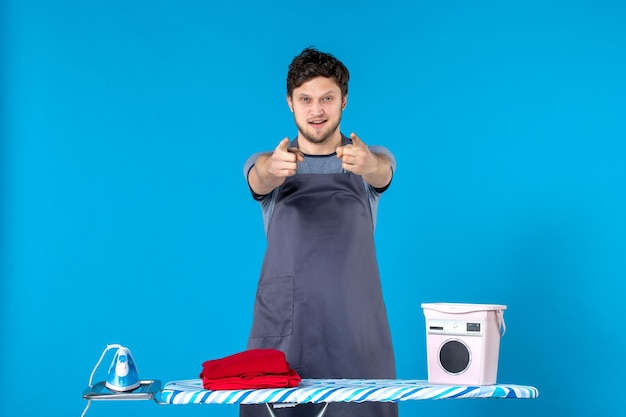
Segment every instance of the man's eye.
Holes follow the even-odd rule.
[[[306,102],[310,101],[309,100],[309,98],[307,97],[301,97],[301,101]]]
[[[329,101],[333,100],[332,99],[332,97],[324,97],[323,100],[328,102]]]

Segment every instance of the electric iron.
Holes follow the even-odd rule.
[[[123,346],[119,346],[114,358],[108,371],[108,375],[105,384],[106,387],[111,390],[124,392],[134,390],[140,386],[140,382],[137,368],[135,364],[129,349]]]

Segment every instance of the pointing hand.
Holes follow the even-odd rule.
[[[342,168],[355,174],[363,176],[376,171],[378,165],[378,161],[375,155],[370,151],[368,146],[354,133],[349,136],[352,140],[352,144],[341,146],[336,149],[337,157],[342,159]]]
[[[278,145],[271,156],[271,161],[269,171],[273,176],[281,178],[292,176],[296,173],[297,163],[304,161],[304,154],[297,148],[289,148],[289,138],[284,138]]]

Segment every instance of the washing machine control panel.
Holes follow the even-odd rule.
[[[479,321],[469,321],[445,319],[427,319],[427,330],[429,334],[463,335],[471,336],[474,335],[478,336],[482,335],[482,323]]]

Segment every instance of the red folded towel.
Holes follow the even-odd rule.
[[[299,385],[301,378],[295,370],[291,369],[287,373],[281,374],[267,374],[245,375],[234,377],[226,377],[218,379],[209,379],[203,378],[203,388],[210,390],[223,390],[246,389],[277,388],[295,387]]]
[[[264,388],[285,387],[293,387],[298,385],[301,379],[295,370],[291,369],[286,360],[283,352],[273,349],[251,349],[220,359],[206,361],[202,364],[203,369],[200,375],[203,381],[204,388],[212,390],[227,389]]]

